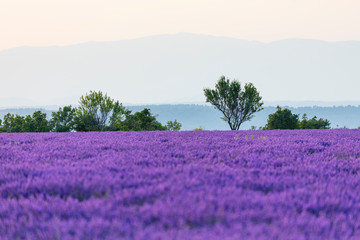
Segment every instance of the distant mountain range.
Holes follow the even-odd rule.
[[[334,42],[295,39],[267,43],[212,36],[181,33],[183,34],[161,35],[129,40],[110,42],[92,42],[62,47],[22,47],[0,51],[0,78],[1,84],[0,107],[55,105],[76,104],[80,96],[91,90],[101,90],[124,103],[145,104],[204,103],[203,88],[212,87],[221,75],[225,75],[232,79],[236,78],[242,82],[253,82],[266,102],[286,100],[291,101],[303,101],[308,100],[330,102],[359,102],[360,76],[360,41]]]
[[[143,105],[141,106],[128,106],[128,108],[134,112],[139,111],[145,108],[150,108],[153,115],[155,115],[161,123],[166,124],[167,121],[176,119],[183,125],[182,130],[192,130],[201,126],[206,130],[229,130],[228,124],[220,119],[221,113],[210,106],[198,105]],[[339,106],[335,107],[307,107],[289,108],[293,113],[300,114],[300,118],[305,112],[309,118],[316,116],[330,120],[332,128],[340,128],[344,127],[351,128],[356,128],[360,126],[360,106]],[[265,125],[269,114],[270,114],[276,111],[276,107],[265,107],[262,111],[258,112],[252,120],[244,123],[241,127],[241,129],[249,129],[253,126],[259,127]],[[4,114],[9,113],[24,115],[30,114],[39,109],[35,108],[26,108],[22,109],[4,109],[0,110],[0,118],[3,119]],[[44,111],[50,118],[52,110],[40,109]]]

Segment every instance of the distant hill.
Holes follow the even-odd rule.
[[[168,121],[176,119],[183,124],[182,130],[191,130],[201,126],[207,130],[229,130],[227,123],[220,119],[221,113],[210,106],[198,105],[143,105],[141,106],[129,106],[128,108],[134,112],[139,111],[145,108],[150,108],[153,115],[156,115],[158,120],[164,124]],[[360,106],[340,106],[336,107],[307,107],[289,108],[293,113],[300,114],[300,118],[305,112],[309,118],[314,116],[329,119],[331,123],[331,128],[340,128],[345,126],[349,128],[357,128],[360,124]],[[276,107],[265,107],[263,110],[256,114],[252,120],[243,124],[241,129],[250,129],[252,125],[258,127],[266,125],[268,115],[276,111]],[[0,116],[2,120],[5,114],[9,112],[21,115],[31,114],[38,109],[29,109],[4,109],[0,110]],[[49,110],[40,109],[48,114],[48,116],[51,116],[51,111]]]
[[[311,100],[332,101],[359,101],[360,77],[359,65],[360,59],[360,41],[335,42],[295,39],[265,43],[228,38],[194,34],[180,33],[182,34],[161,35],[129,40],[109,42],[93,42],[61,47],[23,47],[0,51],[0,70],[1,88],[7,90],[0,93],[0,107],[75,104],[80,96],[91,90],[101,90],[124,103],[140,104],[195,103],[204,102],[203,87],[212,87],[221,75],[236,78],[242,82],[253,82],[266,101],[278,101],[282,100],[295,101]]]

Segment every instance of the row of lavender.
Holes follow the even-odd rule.
[[[244,239],[360,239],[360,130],[344,130],[253,131],[146,132],[10,134],[0,134],[0,239]]]

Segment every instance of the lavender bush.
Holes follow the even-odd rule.
[[[15,134],[0,134],[0,239],[224,239],[360,239],[360,130],[341,130],[256,131],[133,132]]]

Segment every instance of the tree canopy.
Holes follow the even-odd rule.
[[[69,132],[73,130],[74,128],[74,120],[76,109],[71,106],[66,106],[62,108],[61,108],[56,112],[52,112],[52,118],[50,121],[50,125],[53,131],[56,132]]]
[[[161,123],[157,121],[155,116],[151,115],[150,109],[146,108],[141,111],[134,114],[129,114],[132,112],[128,112],[125,119],[122,124],[121,126],[121,130],[128,131],[144,131],[163,130],[167,130],[165,126],[161,125]]]
[[[265,129],[271,130],[274,129],[296,129],[300,128],[299,119],[299,115],[297,114],[293,114],[290,110],[286,108],[282,109],[281,107],[277,106],[277,111],[274,113],[269,115]]]
[[[125,114],[125,109],[120,102],[112,99],[106,94],[104,94],[100,91],[90,91],[90,93],[80,97],[79,106],[76,111],[74,119],[74,127],[76,131],[102,131],[109,130],[110,124],[110,117],[114,121],[116,121],[115,117],[109,114],[115,114],[117,118],[121,118],[121,115]]]
[[[9,113],[4,116],[3,126],[2,126],[0,131],[12,133],[19,132],[48,132],[52,129],[51,128],[47,119],[46,113],[42,113],[41,111],[36,111],[32,115],[23,116],[11,114]]]
[[[168,121],[166,125],[166,129],[172,131],[177,131],[181,130],[182,124],[180,123],[176,120],[172,121]]]
[[[326,119],[321,118],[319,119],[318,120],[316,116],[312,117],[314,118],[308,119],[307,120],[307,116],[305,113],[302,117],[302,121],[300,123],[300,128],[303,129],[329,129],[330,127],[330,121]]]

